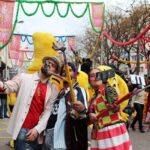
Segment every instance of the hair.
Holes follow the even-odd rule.
[[[69,65],[67,66],[70,66],[74,73],[76,70],[76,69],[75,65],[71,62],[66,63]],[[61,74],[62,76],[63,72],[63,69],[65,65],[63,65],[61,69],[60,75]]]
[[[92,68],[91,68],[88,74],[88,80],[90,84],[90,74],[93,69],[95,69],[101,71],[98,67],[94,67]]]
[[[95,69],[101,71],[103,70],[101,70],[97,67],[92,67],[90,70],[88,75],[90,75],[91,71]]]
[[[51,57],[47,56],[45,56],[44,58],[43,56],[42,63],[45,63],[45,61],[51,59]]]
[[[83,62],[81,66],[81,71],[85,72],[85,73],[89,74],[90,71],[92,67],[92,63],[94,63],[89,59],[91,58],[83,58],[82,60]]]

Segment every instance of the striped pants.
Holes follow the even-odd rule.
[[[124,123],[119,123],[109,126],[103,128],[98,130],[97,137],[97,139],[91,139],[91,146],[90,150],[132,150],[132,147],[126,127]]]

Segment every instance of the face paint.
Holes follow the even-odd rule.
[[[51,72],[56,72],[57,66],[57,64],[51,60],[46,60],[44,63],[43,67],[41,69],[42,73],[47,77],[48,77],[53,73]]]
[[[41,69],[42,73],[47,77],[51,75],[50,66],[46,64],[45,63]]]

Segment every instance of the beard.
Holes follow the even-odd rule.
[[[45,64],[41,69],[42,74],[46,77],[50,77],[51,75],[50,66]]]

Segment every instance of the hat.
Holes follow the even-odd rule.
[[[60,73],[61,67],[61,59],[57,56],[53,56],[51,57],[47,56],[45,57],[44,57],[42,61],[43,63],[47,60],[51,60],[55,62],[57,65],[57,73]]]

